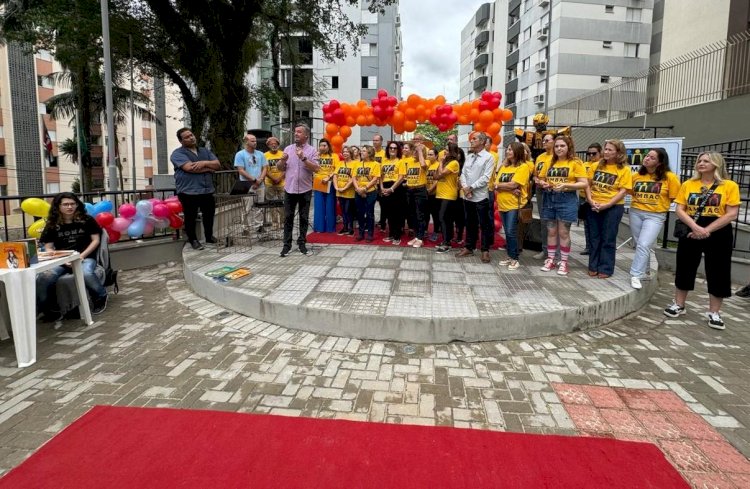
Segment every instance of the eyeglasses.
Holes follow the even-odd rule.
[[[390,149],[388,150],[398,150],[398,147],[394,146],[392,146],[388,148]]]
[[[589,156],[596,156],[600,153],[596,152],[587,152],[586,154]]]
[[[73,202],[71,203],[59,203],[60,207],[76,207],[77,205],[77,203]]]

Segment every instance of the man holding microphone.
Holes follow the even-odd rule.
[[[306,238],[309,222],[309,214],[312,189],[313,174],[319,169],[318,154],[315,148],[307,143],[311,134],[309,127],[304,124],[300,124],[295,127],[294,134],[294,144],[287,146],[281,159],[277,164],[278,170],[285,171],[284,198],[284,228],[283,245],[280,256],[285,258],[291,250],[295,210],[299,205],[299,234],[297,242],[300,252],[304,255],[309,255],[306,245]]]

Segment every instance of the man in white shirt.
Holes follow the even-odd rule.
[[[463,193],[466,217],[466,245],[457,253],[456,257],[472,256],[476,247],[479,229],[481,226],[481,262],[490,263],[490,256],[489,249],[493,242],[494,228],[491,218],[491,210],[492,204],[489,200],[488,185],[494,165],[494,157],[483,148],[488,138],[484,133],[474,132],[470,138],[470,151],[460,177],[460,185]]]

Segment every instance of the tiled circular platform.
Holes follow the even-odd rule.
[[[183,253],[185,280],[197,294],[217,304],[245,315],[295,329],[356,338],[422,343],[516,339],[558,334],[600,326],[637,310],[647,302],[657,286],[656,281],[644,281],[644,288],[638,292],[630,287],[628,271],[633,251],[618,252],[617,269],[613,277],[605,280],[589,278],[586,272],[586,259],[575,248],[571,260],[571,274],[566,277],[540,270],[541,261],[525,253],[518,270],[510,272],[496,264],[506,254],[502,251],[492,251],[493,264],[482,264],[478,256],[456,259],[453,253],[437,254],[433,250],[381,246],[313,246],[314,256],[305,256],[296,251],[280,259],[278,246],[259,244],[250,249],[235,250],[231,248],[196,252],[187,248]],[[252,272],[251,277],[224,283],[217,282],[204,273],[226,265],[248,267]]]

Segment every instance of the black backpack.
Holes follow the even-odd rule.
[[[113,270],[109,264],[105,271],[104,288],[112,286],[114,294],[118,294],[119,290],[119,286],[117,280],[118,274],[118,270]]]

